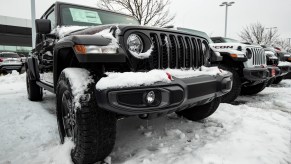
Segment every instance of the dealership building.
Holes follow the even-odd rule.
[[[12,52],[16,52],[24,54],[28,54],[31,49],[32,45],[31,21],[32,20],[12,17],[6,16],[0,16],[0,52],[5,52],[9,51]]]

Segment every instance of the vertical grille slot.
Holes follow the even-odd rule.
[[[195,38],[192,38],[192,42],[194,47],[194,68],[198,68],[199,66],[199,61],[200,57],[199,53],[199,49],[197,41]]]
[[[199,54],[198,52],[199,56],[198,54],[199,58],[198,65],[203,65],[204,58],[202,48],[202,43],[200,39],[198,39],[198,40]]]
[[[161,68],[160,64],[159,60],[160,62],[160,48],[161,50],[160,46],[159,39],[157,34],[152,34],[154,33],[150,34],[151,39],[153,43],[154,49],[153,47],[152,57],[153,67],[156,68]]]
[[[179,60],[179,68],[184,68],[185,66],[185,60],[186,48],[185,43],[182,37],[180,36],[178,36],[178,40],[180,47],[180,52],[178,60]]]
[[[190,68],[193,67],[193,55],[194,57],[193,49],[194,49],[189,37],[186,37],[185,39],[187,47],[186,62],[186,68]]]
[[[172,47],[172,52],[171,59],[170,68],[178,68],[178,60],[179,50],[180,48],[176,38],[174,35],[170,35],[170,40]]]
[[[161,60],[161,64],[162,68],[168,68],[169,61],[168,56],[169,58],[169,44],[167,36],[165,34],[161,34],[160,36],[162,45],[162,49]]]

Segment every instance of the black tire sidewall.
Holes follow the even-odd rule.
[[[240,94],[241,90],[241,82],[240,77],[236,70],[232,68],[229,66],[224,65],[220,65],[219,68],[220,68],[227,71],[231,72],[233,74],[232,79],[233,83],[232,88],[229,92],[221,97],[221,102],[224,103],[230,103],[234,101]]]

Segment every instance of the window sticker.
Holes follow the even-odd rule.
[[[72,16],[73,20],[73,21],[78,22],[82,22],[96,24],[102,24],[101,20],[98,13],[95,11],[84,10],[80,9],[70,8],[70,12]]]

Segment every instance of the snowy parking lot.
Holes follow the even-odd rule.
[[[107,159],[108,163],[123,163],[132,164],[139,163],[148,164],[152,163],[157,164],[167,163],[174,164],[291,164],[291,80],[284,80],[281,84],[269,87],[259,94],[255,96],[241,97],[232,105],[228,104],[221,104],[217,112],[207,119],[201,122],[193,122],[180,118],[173,114],[166,117],[147,121],[136,118],[123,119],[118,122],[118,129],[116,144],[113,152]],[[70,150],[74,146],[72,142],[68,140],[64,145],[59,145],[59,140],[55,110],[55,100],[54,95],[45,91],[43,102],[32,102],[27,99],[25,77],[25,73],[20,75],[14,72],[5,76],[0,76],[0,149],[0,163],[8,164],[13,163],[19,164],[30,163],[58,163],[62,164],[71,163],[70,156]]]

